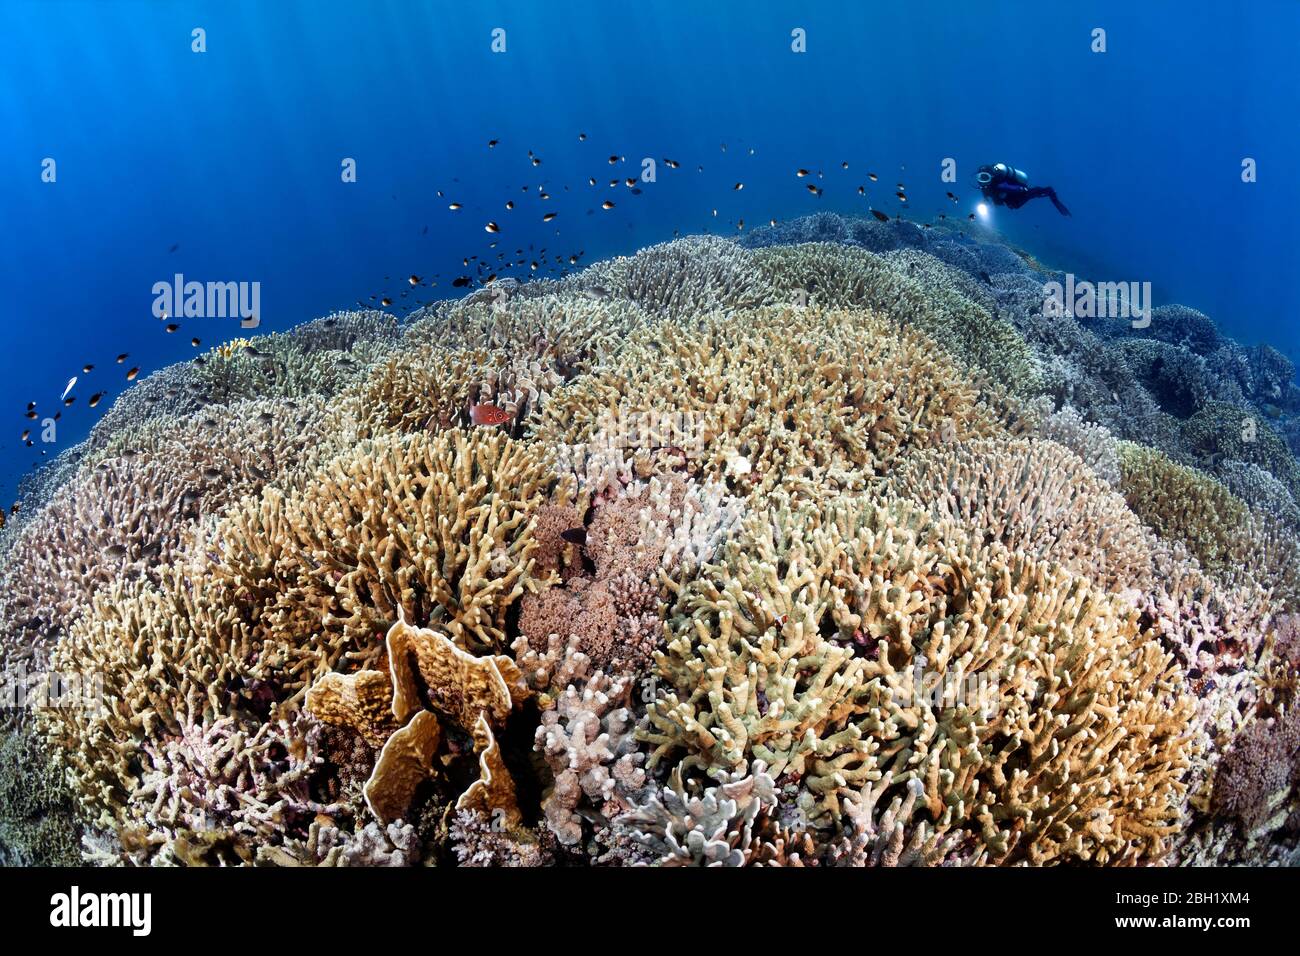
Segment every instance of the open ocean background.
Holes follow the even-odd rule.
[[[1153,282],[1156,305],[1177,301],[1203,310],[1243,344],[1266,342],[1300,358],[1300,225],[1300,88],[1295,71],[1300,2],[1256,0],[1244,8],[1150,0],[1142,3],[926,2],[472,2],[146,2],[142,0],[1,0],[0,22],[0,308],[6,333],[0,379],[0,501],[35,463],[78,441],[125,387],[124,368],[166,366],[241,333],[236,319],[184,320],[172,336],[152,314],[153,285],[182,272],[188,280],[261,282],[261,335],[390,293],[397,302],[411,272],[439,281],[428,297],[450,296],[464,256],[547,248],[547,258],[584,251],[583,264],[692,232],[735,235],[740,218],[752,226],[824,210],[850,215],[899,210],[894,183],[906,183],[911,218],[967,214],[978,198],[969,181],[979,163],[1004,161],[1055,187],[1075,215],[1062,219],[1046,201],[994,213],[993,228],[1053,266],[1100,279]],[[27,402],[52,415],[68,377],[80,376],[54,445],[21,446]],[[637,196],[607,180],[637,175],[641,157],[677,159]],[[799,166],[824,173],[818,199],[793,174]],[[957,160],[957,186],[939,180],[944,157]],[[790,52],[792,28],[807,30],[807,54]],[[1258,183],[1241,182],[1242,158],[1258,161]],[[1090,52],[1092,28],[1107,30],[1107,53]],[[207,30],[207,53],[191,53],[192,28]],[[341,182],[342,158],[356,158],[358,182]],[[491,53],[491,30],[507,30],[507,52]],[[43,158],[57,160],[57,183],[41,182]],[[109,393],[93,411],[85,400],[97,390]]]

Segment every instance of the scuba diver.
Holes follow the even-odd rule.
[[[1034,198],[1048,197],[1061,215],[1070,216],[1069,210],[1058,198],[1054,189],[1049,186],[1030,186],[1025,172],[1000,163],[995,165],[980,166],[975,178],[977,186],[985,198],[995,205],[1018,209]]]

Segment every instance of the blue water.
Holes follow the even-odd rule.
[[[192,356],[191,335],[207,346],[240,334],[235,319],[191,319],[170,336],[151,312],[156,281],[260,281],[263,333],[405,289],[408,273],[440,281],[432,295],[449,295],[463,257],[522,249],[594,260],[690,232],[722,232],[822,210],[865,215],[869,203],[895,213],[894,183],[906,182],[913,218],[972,208],[969,178],[979,163],[1005,161],[1056,187],[1075,215],[1064,220],[1045,202],[994,214],[993,227],[1057,267],[1119,280],[1151,280],[1158,304],[1177,300],[1203,309],[1234,337],[1297,352],[1300,181],[1293,167],[1300,150],[1300,89],[1292,69],[1300,3],[1255,1],[1241,12],[1206,3],[671,2],[633,3],[250,2],[190,3],[6,0],[0,3],[0,287],[6,337],[0,386],[1,496],[36,462],[79,440],[127,382],[112,357],[128,351],[143,373]],[[66,380],[88,362],[97,366],[75,389],[54,445],[20,445],[27,401],[52,414]],[[637,197],[607,180],[637,175],[641,157],[678,159]],[[819,199],[793,173],[798,166],[824,173]],[[1258,161],[1258,183],[1241,182],[1242,158]],[[1092,28],[1107,30],[1107,53],[1090,52]],[[957,161],[958,186],[940,181],[941,162]],[[790,31],[807,30],[807,53],[791,53]],[[357,183],[341,182],[342,158],[357,160]],[[191,52],[192,28],[206,29],[207,53]],[[491,52],[491,30],[506,29],[506,52]],[[57,182],[41,182],[44,158],[57,161]],[[103,389],[110,397],[92,411],[84,399]]]

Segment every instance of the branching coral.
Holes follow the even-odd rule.
[[[775,782],[761,761],[756,761],[751,769],[746,767],[718,775],[718,783],[691,794],[678,771],[660,792],[615,821],[649,852],[651,864],[662,866],[803,866],[803,854],[812,852],[811,840],[805,835],[803,841],[784,832],[775,818],[778,805]]]
[[[1272,591],[1290,609],[1300,598],[1300,544],[1284,525],[1266,515],[1256,515],[1218,481],[1194,469],[1176,463],[1156,450],[1124,442],[1120,451],[1122,473],[1121,490],[1132,509],[1161,537],[1182,543],[1209,573],[1216,575],[1229,589],[1260,585]]]
[[[8,726],[0,730],[0,866],[71,866],[80,863],[79,842],[81,826],[77,819],[74,794],[50,758],[44,743],[30,726],[20,725],[10,719]]]
[[[194,391],[201,405],[230,403],[244,399],[280,397],[303,397],[315,394],[330,396],[337,394],[367,366],[382,357],[393,344],[385,339],[356,339],[347,350],[340,348],[320,349],[322,335],[307,333],[300,337],[289,334],[275,334],[254,338],[250,344],[226,357],[215,353],[193,372]]]
[[[980,865],[986,859],[983,852],[961,850],[959,833],[939,834],[922,819],[912,820],[924,806],[917,802],[925,790],[917,778],[910,779],[905,794],[895,796],[890,804],[881,811],[877,807],[882,794],[891,789],[892,777],[887,773],[881,780],[867,784],[859,795],[846,797],[847,834],[828,849],[827,856],[829,865],[844,867],[883,867]]]
[[[750,758],[767,761],[775,777],[800,783],[799,805],[817,828],[840,827],[845,796],[889,771],[898,787],[921,780],[931,824],[967,830],[998,862],[1082,859],[1111,863],[1159,858],[1178,823],[1193,707],[1169,658],[1154,645],[1140,642],[1133,612],[1060,570],[1000,549],[965,549],[946,530],[896,508],[845,502],[817,510],[783,508],[752,522],[721,565],[686,588],[673,613],[674,639],[655,662],[662,689],[648,711],[652,766],[670,765],[683,770],[733,770]]]
[[[597,290],[630,300],[649,313],[664,317],[685,319],[714,310],[728,311],[758,307],[773,301],[772,292],[752,253],[729,240],[704,236],[694,236],[651,246],[630,257],[618,257],[590,266],[580,277],[569,280],[574,289]]]
[[[588,370],[617,353],[629,331],[647,323],[650,319],[636,303],[583,288],[570,279],[561,290],[548,290],[540,295],[505,295],[489,288],[487,302],[471,297],[442,304],[429,315],[412,324],[406,332],[407,347],[425,344],[451,349],[499,353],[540,364],[565,378]]]
[[[157,579],[157,568],[182,560],[188,531],[206,515],[218,514],[239,498],[277,481],[286,486],[356,437],[346,409],[327,410],[319,400],[241,402],[179,418],[155,419],[121,430],[86,455],[76,476],[18,532],[3,570],[3,646],[13,660],[33,655],[39,668],[50,640],[62,634],[89,607],[85,596],[117,580]]]
[[[1300,493],[1300,466],[1282,438],[1253,410],[1218,402],[1210,402],[1185,423],[1184,430],[1190,450],[1199,457],[1211,462],[1224,458],[1257,464],[1269,471],[1294,494]]]
[[[242,502],[215,526],[202,546],[212,562],[206,570],[209,587],[224,588],[232,605],[244,608],[263,647],[259,656],[268,676],[285,688],[302,688],[346,658],[373,660],[382,649],[382,636],[404,610],[407,619],[430,622],[467,650],[504,647],[506,612],[532,586],[533,516],[550,482],[544,448],[517,443],[497,433],[453,430],[435,435],[391,436],[363,443],[326,465],[302,489],[286,494],[276,488]]]
[[[549,828],[561,843],[572,845],[581,840],[583,817],[609,820],[629,807],[629,800],[646,785],[642,765],[644,758],[633,736],[634,722],[629,699],[634,686],[630,678],[610,679],[605,673],[596,672],[570,684],[544,709],[536,735],[536,748],[544,756],[555,778],[542,806]]]
[[[927,340],[866,312],[835,312],[787,307],[760,310],[750,315],[706,318],[695,331],[669,323],[638,333],[607,371],[579,378],[553,395],[536,430],[537,436],[565,447],[603,442],[628,451],[639,470],[682,467],[699,476],[727,482],[733,493],[748,495],[780,487],[816,494],[836,488],[861,488],[908,449],[1005,432],[1010,424],[1001,411],[983,402],[960,368]],[[680,437],[666,443],[644,441],[646,423],[672,420]]]
[[[354,398],[362,411],[363,433],[371,437],[392,431],[407,433],[470,426],[470,405],[487,402],[513,414],[512,427],[523,422],[562,380],[559,374],[530,356],[514,357],[503,352],[453,350],[431,345],[398,351],[376,365],[346,393],[348,398]]]
[[[1117,441],[1106,427],[1087,421],[1071,406],[1067,405],[1061,409],[1043,416],[1039,422],[1037,431],[1042,437],[1069,448],[1102,480],[1112,486],[1118,485],[1120,475]]]
[[[890,480],[893,491],[929,509],[936,519],[950,519],[970,529],[977,547],[992,541],[1058,563],[1107,591],[1149,587],[1153,579],[1155,541],[1121,496],[1104,484],[1068,449],[1049,441],[981,440],[921,451],[902,460]]]
[[[782,301],[792,301],[795,295],[805,296],[808,303],[827,308],[864,308],[928,335],[960,363],[983,372],[1008,390],[1029,395],[1041,390],[1036,359],[1011,324],[997,318],[956,291],[944,280],[942,263],[915,252],[890,260],[862,250],[829,243],[819,243],[797,246],[771,247],[754,253]]]

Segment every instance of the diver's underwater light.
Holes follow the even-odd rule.
[[[987,219],[989,215],[989,208],[986,203],[981,202],[977,204],[976,210],[979,216],[984,219]]]

